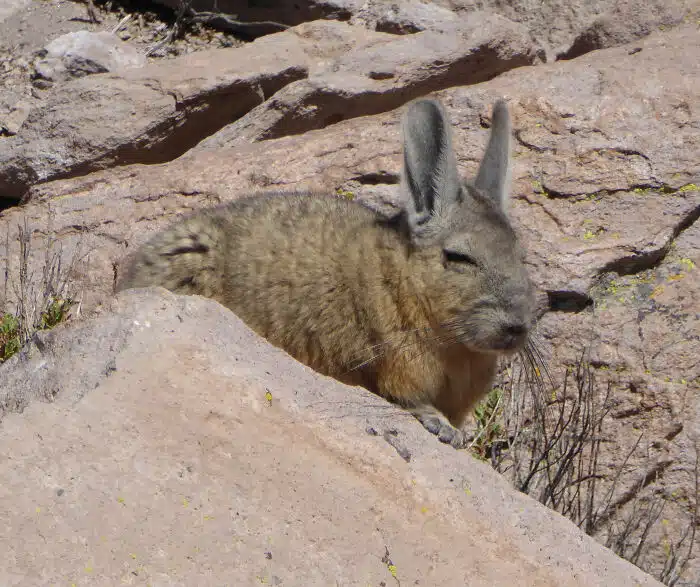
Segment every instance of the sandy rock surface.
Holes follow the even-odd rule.
[[[0,539],[5,555],[0,563],[0,582],[4,585],[77,584],[224,585],[360,585],[398,582],[417,585],[653,586],[657,582],[574,529],[569,521],[510,489],[496,473],[466,455],[436,442],[417,422],[361,388],[351,388],[315,374],[249,331],[232,313],[210,300],[175,296],[161,289],[125,292],[103,314],[73,329],[57,328],[0,373],[0,387],[53,399],[53,403],[34,402],[21,413],[5,417],[2,429]]]

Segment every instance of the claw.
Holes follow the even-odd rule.
[[[433,408],[420,407],[412,410],[413,414],[421,423],[427,431],[436,436],[442,442],[450,445],[457,449],[465,447],[465,436],[463,432],[455,427],[440,413]]]

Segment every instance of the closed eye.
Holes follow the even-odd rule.
[[[464,253],[448,250],[443,251],[444,256],[444,260],[446,264],[462,265],[472,265],[476,267],[477,263],[474,258]]]

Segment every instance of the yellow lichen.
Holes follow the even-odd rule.
[[[341,187],[336,188],[336,194],[339,196],[344,198],[348,200],[352,200],[355,198],[355,194],[351,191],[345,189]]]
[[[650,298],[654,299],[656,297],[662,293],[663,293],[664,289],[665,289],[663,285],[658,285],[658,286],[654,288],[654,289],[650,295]]]
[[[684,267],[686,271],[689,271],[695,268],[695,264],[691,259],[687,258],[681,258],[679,261]]]

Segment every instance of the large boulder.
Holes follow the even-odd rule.
[[[399,38],[388,36],[381,42],[355,48],[313,70],[308,78],[292,83],[236,121],[203,141],[197,147],[210,148],[240,145],[253,141],[275,138],[325,127],[343,120],[392,110],[409,100],[446,87],[479,83],[509,70],[538,63],[544,59],[544,51],[532,41],[524,28],[498,16],[481,14],[465,25],[453,28],[447,33],[424,32]]]
[[[655,586],[661,584],[592,540],[564,518],[513,490],[494,472],[465,453],[440,444],[411,417],[361,388],[348,387],[310,371],[251,332],[230,312],[210,299],[175,296],[161,289],[132,291],[121,294],[100,317],[41,336],[27,352],[0,367],[0,393],[22,398],[23,413],[6,413],[2,425],[0,468],[0,544],[4,553],[0,567],[2,585],[53,584],[167,584],[374,585],[398,583],[429,585]]]

